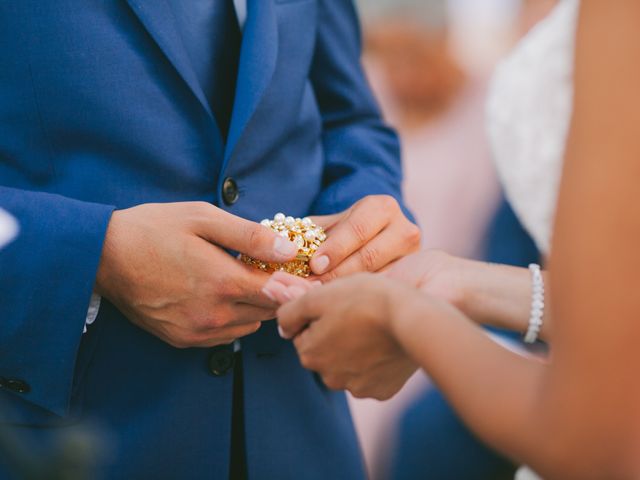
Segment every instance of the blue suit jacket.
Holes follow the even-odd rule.
[[[399,198],[401,177],[396,135],[383,125],[359,65],[360,45],[356,15],[351,0],[249,0],[235,103],[228,141],[225,145],[192,69],[164,0],[1,0],[0,5],[0,206],[15,214],[21,225],[21,237],[0,254],[0,378],[24,380],[31,390],[18,393],[5,380],[0,401],[6,408],[1,420],[42,436],[91,419],[109,432],[114,454],[102,473],[111,478],[228,478],[232,376],[213,377],[207,372],[207,349],[176,350],[133,325],[105,300],[96,322],[83,337],[82,332],[106,228],[113,210],[148,202],[207,201],[254,221],[281,211],[298,216],[339,212],[367,194],[389,194]],[[360,478],[363,474],[360,456],[344,396],[328,390],[300,366],[292,345],[279,339],[272,322],[243,341],[248,468],[250,479]],[[221,203],[221,183],[231,175],[240,187],[240,200],[230,208]]]

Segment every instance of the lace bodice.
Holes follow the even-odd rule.
[[[498,67],[490,89],[488,104],[488,130],[496,165],[507,196],[520,220],[534,239],[540,250],[546,254],[549,250],[565,147],[571,116],[573,100],[573,72],[575,35],[579,0],[562,0],[553,12],[527,35],[507,58]]]

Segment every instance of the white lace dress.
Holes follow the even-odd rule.
[[[490,91],[488,105],[488,130],[496,165],[508,199],[517,215],[535,241],[541,252],[547,255],[551,242],[552,230],[566,141],[570,123],[573,100],[573,74],[575,35],[579,5],[579,0],[562,0],[551,14],[531,31],[497,69]]]

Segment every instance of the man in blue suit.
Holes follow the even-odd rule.
[[[281,211],[294,216],[313,215],[330,230],[330,238],[313,261],[312,270],[325,281],[363,269],[377,270],[416,247],[419,234],[399,207],[401,178],[397,138],[382,122],[359,65],[360,46],[356,15],[351,0],[40,0],[2,0],[0,12],[0,205],[18,218],[22,234],[0,256],[0,421],[42,441],[78,423],[97,422],[109,435],[113,454],[100,471],[106,478],[146,478],[357,479],[363,476],[359,451],[343,393],[332,392],[301,367],[292,346],[280,338],[272,321],[275,304],[260,291],[266,275],[237,262],[235,251],[278,262],[295,255],[295,247],[253,222]]]

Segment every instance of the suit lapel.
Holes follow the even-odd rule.
[[[222,172],[224,170],[233,152],[273,77],[278,56],[278,39],[277,20],[273,0],[247,0],[247,18],[244,27],[233,112],[225,150]],[[172,10],[165,0],[126,0],[131,9],[197,98],[202,106],[216,125],[215,119],[193,69],[179,33],[175,26]]]
[[[166,0],[126,0],[130,7],[142,24],[189,87],[207,113],[213,118],[211,110],[191,64],[180,35],[175,26],[173,12]]]
[[[244,27],[234,107],[225,153],[224,169],[246,127],[258,106],[274,74],[278,55],[278,37],[277,22],[273,0],[247,0],[247,19]]]

